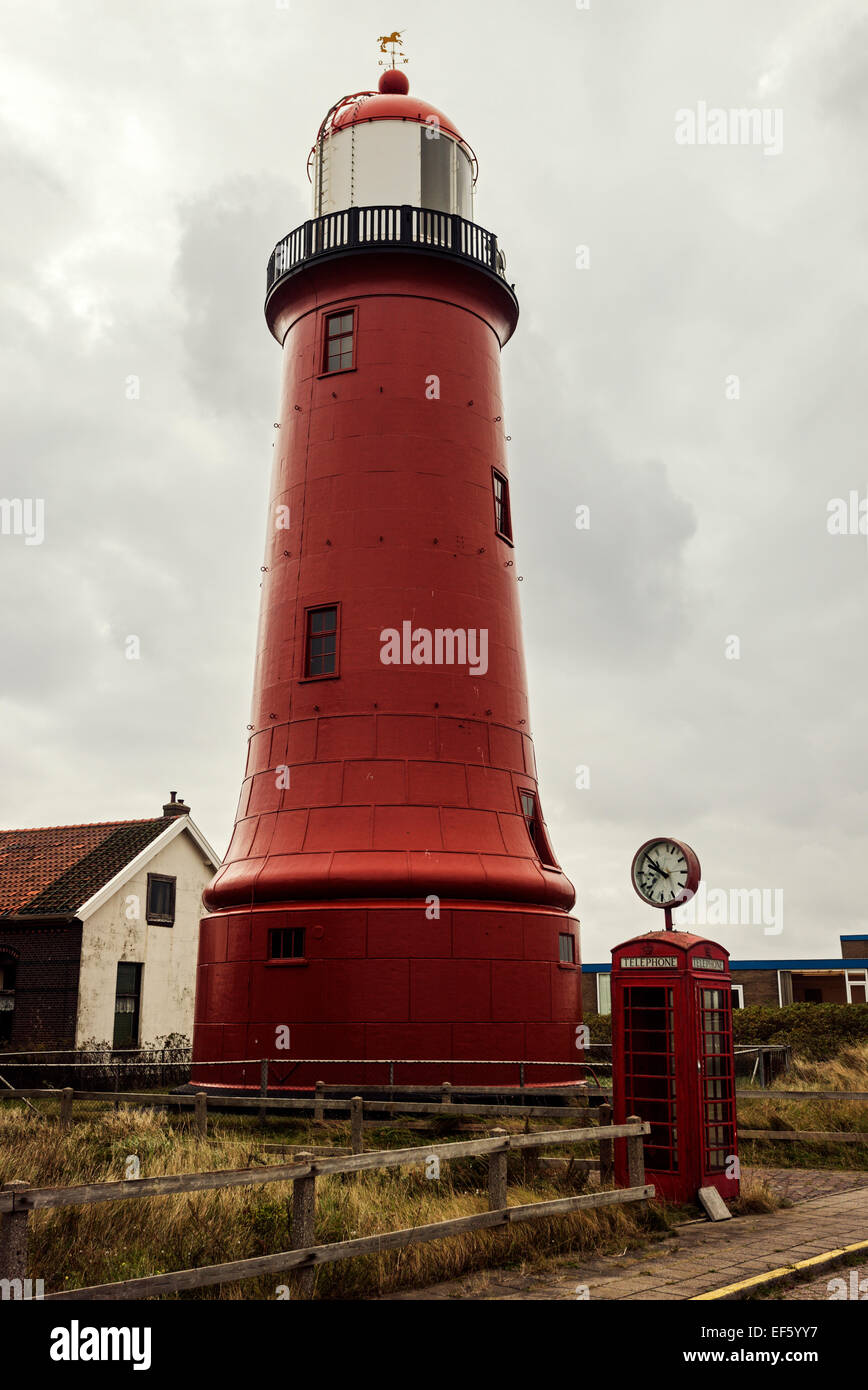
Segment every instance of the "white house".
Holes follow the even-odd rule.
[[[221,862],[189,815],[189,808],[172,795],[160,818],[0,832],[0,1049],[13,1052],[32,1047],[67,1048],[94,1041],[122,1048],[146,1047],[171,1034],[191,1039],[202,892]]]

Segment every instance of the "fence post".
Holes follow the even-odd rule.
[[[195,1100],[195,1125],[198,1138],[205,1139],[207,1136],[208,1121],[207,1116],[207,1093],[196,1093]]]
[[[314,1121],[317,1123],[322,1123],[324,1119],[324,1103],[325,1083],[322,1081],[316,1081],[315,1096]]]
[[[506,1208],[508,1204],[507,1193],[508,1171],[508,1152],[505,1146],[502,1151],[490,1153],[488,1157],[489,1167],[489,1210],[501,1210]],[[489,1137],[504,1139],[508,1138],[508,1131],[500,1127],[489,1132]]]
[[[441,1086],[441,1104],[444,1106],[448,1106],[452,1104],[452,1087],[450,1082],[444,1082]]]
[[[614,1171],[614,1141],[609,1138],[601,1138],[599,1142],[600,1170],[600,1186],[603,1187],[612,1182]],[[598,1111],[600,1128],[604,1128],[612,1125],[612,1106],[607,1103],[600,1106]]]
[[[296,1179],[293,1183],[292,1212],[292,1241],[291,1248],[295,1250],[307,1248],[315,1244],[316,1176],[315,1178],[313,1155],[308,1152],[300,1152],[295,1157],[296,1163],[311,1164],[310,1176]],[[304,1299],[310,1298],[314,1288],[315,1270],[311,1268],[298,1270],[294,1275],[296,1297]]]
[[[645,1186],[644,1139],[642,1135],[627,1138],[627,1160],[628,1182],[629,1187]],[[640,1117],[634,1115],[627,1117],[626,1123],[630,1125],[643,1123]]]
[[[74,1090],[70,1087],[62,1089],[60,1104],[60,1123],[62,1127],[67,1127],[72,1123],[73,1115]]]
[[[353,1154],[361,1154],[364,1148],[363,1123],[364,1115],[362,1097],[352,1097],[351,1104],[351,1146]]]
[[[27,1279],[27,1251],[29,1211],[25,1210],[0,1213],[0,1279]],[[30,1186],[28,1182],[21,1180],[7,1182],[0,1187],[0,1192],[20,1193]]]
[[[268,1081],[269,1063],[268,1059],[262,1059],[260,1063],[260,1096],[264,1097],[268,1097]],[[265,1105],[259,1106],[258,1116],[261,1123],[265,1126],[267,1118],[267,1110]]]

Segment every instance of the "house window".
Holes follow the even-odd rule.
[[[599,972],[597,976],[597,1011],[599,1015],[605,1016],[611,1014],[611,974],[607,972]]]
[[[544,829],[536,795],[533,791],[522,789],[520,793],[521,806],[530,838],[541,862],[546,865],[555,867],[555,862]]]
[[[732,1005],[733,1009],[740,1009],[744,1008],[744,986],[734,984],[731,986],[732,992]]]
[[[15,1000],[16,962],[0,957],[0,1044],[7,1044],[11,1038],[14,1018]]]
[[[559,957],[560,963],[565,964],[575,965],[575,937],[570,933],[561,933],[559,936]]]
[[[505,476],[493,469],[493,482],[495,513],[495,522],[497,534],[511,543],[513,539],[511,520],[511,512],[508,481]]]
[[[338,606],[308,610],[307,618],[304,675],[306,679],[313,679],[336,675],[338,670]]]
[[[157,874],[148,874],[148,880],[146,917],[149,924],[173,926],[175,919],[175,902],[176,878]]]
[[[326,320],[324,364],[324,373],[331,373],[353,369],[355,362],[355,310],[339,314],[329,315]]]
[[[136,1049],[139,1045],[139,1027],[141,988],[143,966],[137,963],[119,962],[117,969],[116,994],[113,1045],[115,1049]]]
[[[305,959],[305,946],[306,930],[302,928],[292,928],[288,929],[274,929],[269,932],[269,955],[271,960],[298,960]]]

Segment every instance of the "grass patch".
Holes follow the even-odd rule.
[[[31,1218],[29,1272],[51,1292],[274,1253],[291,1247],[291,1182],[35,1212]],[[124,1178],[128,1155],[139,1157],[142,1177],[280,1163],[281,1156],[262,1149],[263,1131],[252,1117],[219,1116],[210,1121],[207,1141],[196,1137],[188,1118],[128,1107],[108,1108],[65,1130],[11,1104],[0,1108],[0,1182],[22,1179],[38,1186],[65,1186]],[[445,1240],[343,1262],[317,1270],[317,1298],[364,1298],[410,1286],[422,1286],[492,1266],[522,1266],[567,1253],[585,1258],[641,1243],[666,1225],[659,1213],[631,1204],[521,1224],[501,1230],[468,1233]],[[487,1210],[487,1163],[473,1158],[442,1164],[440,1181],[426,1181],[422,1166],[365,1173],[353,1178],[337,1175],[318,1180],[317,1243],[325,1243],[456,1218]],[[588,1180],[584,1169],[525,1181],[521,1154],[510,1154],[510,1205],[549,1200],[583,1190]],[[349,1144],[349,1125],[293,1120],[267,1126],[267,1142]],[[287,1274],[178,1295],[195,1299],[274,1299]],[[436,1141],[432,1135],[386,1123],[366,1132],[366,1148],[405,1148]],[[536,1126],[514,1118],[499,1125],[515,1132]],[[569,1146],[573,1154],[590,1154],[590,1146]]]
[[[760,1089],[755,1098],[739,1103],[739,1125],[746,1129],[868,1133],[868,1101],[807,1096],[797,1100],[784,1100],[766,1097]],[[847,1144],[817,1141],[746,1141],[741,1144],[742,1156],[747,1162],[783,1167],[804,1167],[868,1170],[868,1144]],[[868,1043],[844,1047],[835,1057],[824,1061],[801,1059],[777,1079],[774,1089],[824,1092],[868,1091]]]

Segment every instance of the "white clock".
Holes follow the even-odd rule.
[[[663,836],[646,842],[635,855],[631,871],[633,886],[640,897],[648,904],[657,908],[670,909],[693,896],[698,888],[701,872],[697,857],[689,845]]]

